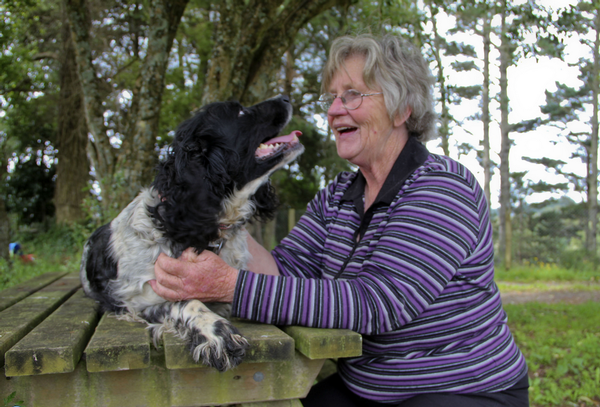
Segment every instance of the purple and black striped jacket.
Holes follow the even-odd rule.
[[[266,276],[242,270],[236,288],[232,312],[235,316],[271,324],[350,329],[363,334],[363,356],[340,360],[338,364],[340,375],[351,390],[362,397],[383,402],[398,402],[420,393],[443,392],[463,393],[500,391],[511,387],[527,372],[526,363],[509,330],[494,277],[492,231],[489,212],[484,193],[471,172],[450,158],[429,153],[423,145],[411,138],[400,155],[374,204],[363,214],[363,196],[365,181],[361,173],[342,173],[311,202],[297,225],[272,253],[282,276]]]

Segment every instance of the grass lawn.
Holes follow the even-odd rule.
[[[600,303],[590,302],[576,305],[531,303],[515,305],[504,305],[509,318],[509,325],[518,344],[525,355],[529,368],[531,405],[536,407],[549,406],[600,406]]]
[[[81,227],[71,229],[66,227],[56,227],[47,232],[32,234],[17,240],[22,244],[24,253],[33,254],[35,258],[35,262],[25,264],[17,257],[12,257],[12,265],[7,264],[4,259],[0,259],[0,290],[6,289],[45,273],[59,271],[78,272],[84,241],[92,233]]]
[[[495,269],[495,278],[498,283],[507,282],[523,284],[556,283],[575,283],[588,285],[589,284],[598,284],[600,289],[600,268],[595,271],[578,271],[567,269],[551,264],[544,264],[535,266],[516,266],[507,271],[501,268]]]

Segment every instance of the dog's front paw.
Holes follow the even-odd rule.
[[[222,372],[235,367],[241,363],[246,351],[249,346],[247,341],[229,321],[225,320],[217,320],[212,325],[212,332],[201,331],[195,328],[191,335],[190,348],[194,361],[198,362],[201,361],[206,365],[213,367]]]

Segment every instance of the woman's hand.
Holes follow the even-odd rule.
[[[203,302],[232,302],[236,283],[239,271],[225,263],[220,257],[209,251],[204,251],[198,255],[192,248],[187,248],[177,260],[161,253],[154,266],[156,279],[148,281],[153,290],[160,296],[169,301],[180,301],[190,299],[197,299]]]

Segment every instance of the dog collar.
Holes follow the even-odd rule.
[[[226,238],[220,238],[213,242],[209,243],[208,248],[208,249],[212,251],[216,254],[219,255],[221,251],[223,246],[227,240]],[[219,224],[218,228],[221,230],[228,230],[234,227],[236,225],[234,224]]]
[[[208,244],[208,248],[207,249],[218,255],[219,255],[226,240],[225,238],[222,238]]]

